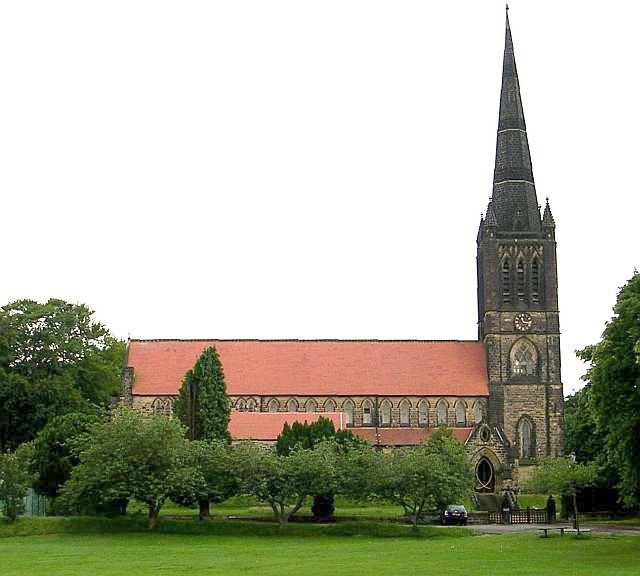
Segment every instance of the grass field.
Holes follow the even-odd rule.
[[[4,576],[18,576],[40,574],[49,576],[184,575],[202,574],[241,575],[252,573],[262,576],[388,574],[395,576],[423,574],[454,575],[486,574],[491,576],[548,575],[558,576],[640,575],[640,537],[598,536],[582,539],[570,537],[542,539],[536,533],[465,537],[447,536],[421,539],[403,538],[261,536],[158,534],[86,533],[0,538],[0,573]]]

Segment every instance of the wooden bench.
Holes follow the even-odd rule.
[[[556,530],[560,531],[560,535],[563,536],[565,532],[571,531],[576,532],[575,530],[568,526],[553,526],[549,525],[551,526],[542,527],[538,529],[540,531],[544,533],[545,538],[549,537],[548,532],[552,530]]]
[[[591,529],[587,528],[578,530],[573,528],[564,528],[564,533],[574,534],[576,535],[586,533],[591,533]]]

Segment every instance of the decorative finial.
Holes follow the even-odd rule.
[[[506,12],[510,11],[509,10],[509,6],[507,2],[506,4]]]

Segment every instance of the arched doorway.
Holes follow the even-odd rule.
[[[478,462],[475,469],[476,483],[475,492],[495,492],[495,485],[496,481],[494,468],[488,458],[482,457]]]

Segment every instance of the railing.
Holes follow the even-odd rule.
[[[524,509],[509,511],[490,511],[488,514],[488,519],[489,523],[502,524],[543,524],[548,523],[548,517],[545,509],[529,509]]]

